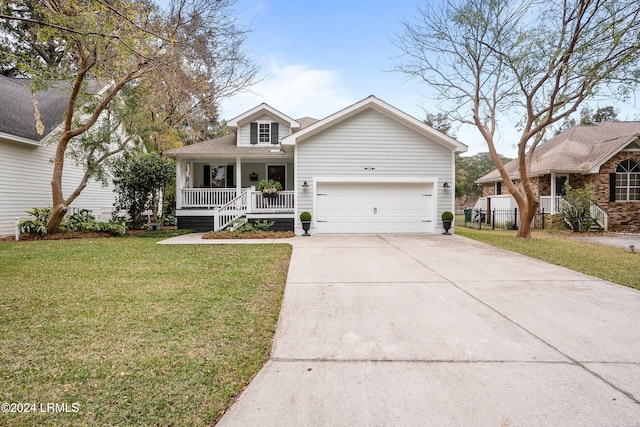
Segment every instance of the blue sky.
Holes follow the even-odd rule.
[[[261,68],[262,81],[245,92],[223,101],[221,105],[221,119],[230,119],[264,102],[294,118],[309,116],[320,119],[367,97],[372,94],[422,121],[426,110],[435,113],[438,108],[429,91],[429,87],[417,80],[408,80],[404,74],[390,71],[393,67],[393,58],[399,54],[391,39],[403,32],[402,23],[417,15],[417,9],[424,4],[424,0],[411,0],[370,2],[361,0],[326,1],[258,0],[238,0],[235,9],[241,25],[250,29],[246,45],[250,55]],[[513,146],[519,135],[505,119],[500,128],[496,140],[497,149],[502,154],[513,157],[517,153]],[[469,154],[487,151],[486,144],[475,128],[468,126],[456,130],[457,139],[469,146]],[[633,119],[629,114],[620,113],[619,118],[623,121]]]

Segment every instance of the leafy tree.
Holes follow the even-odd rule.
[[[215,118],[216,106],[220,99],[252,84],[257,71],[242,48],[246,32],[237,26],[231,9],[234,0],[172,0],[165,11],[151,0],[53,0],[47,1],[13,0],[0,3],[0,66],[5,74],[34,78],[33,90],[38,90],[55,80],[57,85],[68,87],[69,98],[61,130],[51,141],[57,144],[52,173],[52,212],[47,225],[48,233],[56,232],[68,207],[83,190],[91,176],[104,177],[103,165],[111,156],[155,139],[157,148],[166,147],[164,139],[175,145],[184,134],[188,134],[194,118]],[[62,172],[69,153],[86,169],[84,178],[78,187],[69,194],[62,192]]]
[[[441,112],[435,113],[426,112],[426,118],[424,121],[424,123],[438,131],[450,137],[455,139],[456,135],[454,134],[452,128],[453,126],[451,121],[447,115]]]
[[[165,188],[175,181],[175,167],[173,161],[156,153],[125,155],[114,164],[114,181],[118,198],[116,207],[127,211],[135,227],[141,226],[141,213],[151,209],[154,223],[157,219],[155,217],[159,211],[159,201],[164,199]]]
[[[520,215],[518,237],[531,237],[530,225],[539,203],[537,192],[530,176],[531,163],[535,149],[543,140],[546,131],[578,110],[585,100],[591,99],[611,89],[621,96],[628,95],[638,81],[639,72],[640,40],[637,36],[640,25],[640,3],[636,0],[549,0],[545,1],[531,0],[430,0],[419,10],[415,21],[405,23],[403,33],[396,38],[396,44],[401,53],[396,70],[422,80],[435,90],[440,101],[449,105],[448,115],[460,122],[474,125],[486,141],[491,158],[500,172],[504,183],[517,202]],[[512,183],[496,150],[495,137],[503,114],[518,115],[520,136],[517,142],[517,158],[520,183],[517,187]]]
[[[456,156],[456,162],[457,178],[456,185],[461,184],[460,195],[482,196],[482,189],[474,183],[476,180],[495,169],[495,165],[489,152],[483,152],[470,156]],[[512,160],[502,155],[498,155],[503,164]]]
[[[571,117],[565,117],[565,118],[555,131],[555,136],[578,125],[595,125],[607,121],[616,121],[618,118],[618,111],[612,106],[608,106],[599,108],[594,112],[590,107],[586,106],[581,109],[579,122],[576,122],[575,118]]]

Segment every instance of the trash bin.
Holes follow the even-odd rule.
[[[465,219],[465,223],[467,222],[471,222],[472,220],[472,208],[470,208],[464,210]]]

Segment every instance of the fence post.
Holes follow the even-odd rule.
[[[517,230],[518,230],[518,209],[516,206],[514,209],[514,229]]]
[[[544,208],[542,208],[541,213],[541,227],[543,231],[545,228],[545,213]]]
[[[495,217],[496,213],[496,209],[495,207],[492,211],[492,230],[495,230],[495,225],[496,219]]]
[[[480,207],[479,212],[479,221],[478,219],[479,226],[479,230],[482,230],[482,210]]]

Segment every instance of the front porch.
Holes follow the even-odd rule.
[[[176,214],[179,228],[193,228],[202,231],[216,231],[224,229],[235,219],[244,217],[256,220],[265,219],[276,223],[276,229],[293,229],[295,203],[293,191],[281,191],[272,195],[266,195],[252,187],[242,189],[218,188],[185,188],[178,190]]]

